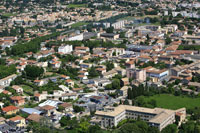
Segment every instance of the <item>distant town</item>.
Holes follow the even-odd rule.
[[[200,11],[200,0],[0,0],[0,133],[200,133]]]

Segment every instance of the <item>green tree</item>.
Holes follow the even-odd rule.
[[[25,76],[31,79],[32,79],[42,76],[44,72],[44,69],[41,67],[36,66],[32,65],[27,65],[24,70],[24,74],[23,72],[24,76]]]
[[[97,72],[95,67],[93,65],[90,69],[89,67],[88,74],[89,72],[89,77],[92,78],[98,77],[99,75],[99,73]]]
[[[161,133],[176,133],[178,129],[177,130],[177,125],[173,124],[171,124],[169,125],[163,129]]]

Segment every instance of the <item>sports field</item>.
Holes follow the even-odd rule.
[[[161,95],[157,95],[149,97],[145,97],[145,100],[148,101],[152,99],[156,100],[157,102],[157,106],[159,107],[171,109],[176,109],[180,108],[185,107],[188,109],[196,107],[199,107],[200,105],[200,98],[192,98],[185,96],[177,96],[166,94],[159,94]]]

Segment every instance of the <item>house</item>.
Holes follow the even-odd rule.
[[[41,107],[40,106],[40,110],[44,111],[42,112],[44,113],[48,116],[49,116],[53,115],[56,109],[54,106],[46,105]]]
[[[34,114],[34,113],[30,115],[27,117],[27,120],[35,122],[40,122],[40,121],[42,118],[42,116],[38,114]]]
[[[34,84],[38,86],[42,86],[48,83],[46,80],[34,80]]]
[[[64,100],[69,99],[76,100],[78,97],[77,93],[64,93],[66,94],[62,94],[61,99]]]
[[[0,117],[0,125],[5,124],[6,119],[4,117]]]
[[[119,94],[124,97],[127,97],[128,91],[128,86],[124,86],[119,90]]]
[[[21,96],[12,96],[14,97],[10,97],[12,104],[13,102],[16,106],[20,106],[25,104],[25,99]]]
[[[199,92],[200,88],[200,83],[196,82],[190,82],[189,81],[188,86],[192,86],[195,87]]]
[[[73,89],[74,85],[74,81],[70,80],[72,79],[68,79],[66,80],[66,84],[68,87],[72,87]]]
[[[75,51],[78,52],[84,52],[85,53],[90,51],[89,47],[75,47]]]
[[[0,85],[3,86],[9,86],[10,84],[17,76],[16,74],[13,74],[9,76],[2,79],[0,79]]]
[[[92,67],[92,64],[86,63],[80,63],[80,67],[83,68],[88,68]]]
[[[53,68],[57,69],[60,68],[60,67],[62,63],[61,61],[56,61],[51,63],[52,67]]]
[[[84,80],[88,79],[86,75],[78,75],[78,77],[80,80]]]
[[[132,59],[131,61],[129,61],[125,63],[127,69],[128,68],[135,68],[135,63]]]
[[[2,108],[2,112],[7,115],[9,115],[16,114],[19,110],[19,108],[12,105]]]
[[[67,45],[63,46],[60,46],[58,49],[58,53],[62,53],[65,54],[70,53],[74,50],[73,49],[72,45]]]
[[[60,78],[61,80],[65,80],[70,79],[70,77],[65,75],[61,75]]]
[[[118,74],[119,73],[115,70],[113,69],[105,73],[103,73],[103,77],[106,78],[111,78]]]
[[[25,118],[24,118],[20,116],[16,116],[11,118],[10,117],[8,124],[9,122],[9,125],[13,127],[14,125],[14,127],[18,127],[21,128],[26,126],[26,123]]]
[[[94,80],[90,82],[93,82],[95,86],[100,87],[105,87],[107,85],[112,83],[109,79],[105,78],[95,78],[97,79],[92,79]]]
[[[23,92],[23,88],[17,85],[13,85],[12,88],[18,93],[22,94]]]
[[[102,74],[106,72],[106,69],[104,68],[96,68],[96,72],[97,71]]]
[[[123,78],[121,79],[122,81],[124,86],[129,85],[129,78],[125,77],[127,78]]]
[[[43,92],[42,94],[38,93],[35,93],[34,95],[34,99],[39,102],[43,100],[47,99],[47,94],[48,96],[47,92]]]
[[[73,88],[72,90],[75,92],[83,92],[83,88]]]
[[[12,93],[6,90],[3,90],[2,93],[8,95],[12,95]]]
[[[65,102],[65,103],[60,104],[60,106],[64,108],[65,112],[68,112],[73,111],[73,107],[72,104],[68,103]]]

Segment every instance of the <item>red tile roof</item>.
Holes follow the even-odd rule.
[[[12,105],[10,106],[6,106],[8,107],[2,108],[3,113],[4,112],[7,112],[17,110],[18,108]]]

